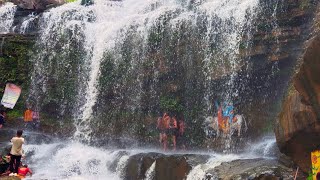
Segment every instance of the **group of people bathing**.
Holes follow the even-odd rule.
[[[177,140],[181,145],[181,149],[185,149],[184,137],[185,127],[185,123],[182,117],[178,119],[176,115],[170,116],[168,112],[165,112],[162,117],[158,117],[157,122],[157,128],[159,132],[159,142],[165,152],[168,148],[168,144],[169,140],[171,140],[173,145],[173,149],[175,152],[177,145]]]
[[[28,167],[27,165],[22,165],[21,160],[24,156],[22,146],[24,143],[24,139],[22,136],[23,131],[22,130],[18,130],[16,136],[11,139],[12,145],[10,152],[4,156],[1,157],[0,162],[0,172],[1,176],[8,176],[6,175],[19,177],[20,179],[24,178],[29,172],[31,176],[32,175],[32,171]]]

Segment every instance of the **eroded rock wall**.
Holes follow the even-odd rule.
[[[293,78],[282,107],[282,111],[279,116],[275,130],[278,144],[282,152],[290,156],[301,168],[305,173],[311,170],[311,159],[310,154],[312,151],[320,148],[319,138],[320,140],[320,105],[320,38],[319,27],[320,13],[319,13],[314,21],[315,22],[313,36],[306,44],[305,52],[301,59],[300,65],[297,69],[297,73]],[[318,12],[320,12],[319,7]]]

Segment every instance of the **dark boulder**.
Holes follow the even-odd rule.
[[[135,180],[144,179],[148,176],[156,180],[181,180],[185,179],[192,168],[196,165],[201,163],[205,163],[210,156],[204,155],[194,155],[184,154],[166,155],[158,153],[142,153],[130,157],[126,167],[124,179],[129,180]]]
[[[47,8],[64,4],[66,2],[63,0],[11,0],[11,2],[12,2],[18,6],[19,8],[29,10],[38,10],[42,11],[47,9]]]
[[[277,179],[275,180],[282,179],[293,179],[293,169],[285,166],[276,160],[272,159],[244,159],[240,160],[237,160],[230,162],[223,163],[219,166],[216,167],[207,173],[213,174],[218,179],[226,180],[243,179],[257,180],[266,179],[270,180]]]

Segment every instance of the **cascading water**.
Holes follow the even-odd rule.
[[[32,25],[34,22],[38,17],[34,14],[29,14],[31,15],[28,15],[22,23],[19,31],[20,31],[21,34],[25,34],[28,33],[29,29],[33,26]]]
[[[234,1],[211,1],[187,2],[171,0],[167,1],[104,1],[96,0],[93,6],[84,7],[78,2],[67,4],[44,13],[40,18],[41,36],[36,45],[43,48],[39,49],[34,58],[34,70],[32,78],[31,95],[29,99],[42,109],[49,106],[56,106],[56,116],[66,119],[74,119],[76,130],[75,137],[88,142],[93,134],[99,131],[92,124],[98,124],[117,127],[111,129],[117,129],[122,120],[129,119],[143,119],[146,115],[153,116],[163,108],[164,101],[173,97],[178,88],[184,88],[182,95],[186,109],[191,109],[197,106],[203,107],[203,111],[197,115],[206,116],[212,113],[212,100],[217,95],[231,102],[233,98],[239,98],[234,82],[238,72],[246,63],[239,57],[239,46],[246,29],[250,29],[250,22],[254,16],[258,4],[258,0]],[[213,91],[213,80],[227,76],[225,83],[217,93]],[[186,40],[191,41],[193,36],[198,38],[193,47],[184,47]],[[190,104],[189,96],[193,93],[197,93],[196,100],[197,104]],[[184,75],[189,76],[185,81],[177,84],[176,80]],[[193,51],[197,51],[199,62],[193,61]],[[131,126],[133,132],[139,127],[134,122]],[[197,92],[198,87],[204,91]],[[190,38],[184,37],[187,32]],[[196,72],[192,69],[196,65]],[[116,132],[126,134],[129,132]],[[120,122],[115,122],[120,117]]]
[[[3,36],[0,40],[0,50],[6,43],[6,33],[13,32],[22,34],[18,38],[31,35],[37,37],[31,61],[32,72],[31,87],[27,104],[40,112],[43,124],[53,124],[70,139],[55,140],[42,137],[30,141],[24,146],[27,156],[26,161],[34,172],[34,179],[126,179],[127,172],[137,170],[131,163],[146,158],[145,164],[138,164],[137,173],[142,172],[143,179],[156,179],[164,159],[179,159],[184,163],[191,163],[192,169],[186,177],[188,179],[203,179],[205,175],[224,162],[257,158],[266,159],[274,159],[278,154],[274,136],[262,138],[258,143],[250,143],[250,136],[265,133],[237,134],[238,129],[234,128],[230,132],[210,133],[212,129],[208,129],[206,137],[203,128],[203,120],[215,114],[214,100],[233,104],[237,114],[244,113],[243,120],[253,127],[254,132],[267,131],[266,123],[262,123],[258,126],[253,126],[250,121],[264,121],[260,119],[248,118],[252,109],[264,107],[262,103],[257,108],[251,100],[266,101],[273,94],[265,93],[259,88],[273,86],[272,82],[278,74],[277,63],[267,70],[258,63],[266,63],[256,57],[252,63],[250,57],[262,52],[250,52],[252,44],[276,50],[271,53],[276,57],[281,53],[280,35],[281,29],[276,16],[283,0],[269,0],[264,2],[256,0],[95,0],[92,5],[82,6],[79,1],[49,9],[39,14],[21,15],[14,21],[16,6],[8,2],[0,8],[0,32]],[[158,149],[146,149],[158,143],[158,132],[155,127],[157,117],[167,111],[186,122],[185,137],[186,142],[177,148],[186,147],[187,151],[163,152]],[[196,156],[195,161],[184,162],[187,153]],[[131,143],[133,140],[145,149],[135,149]],[[208,152],[192,151],[198,149],[208,148]],[[254,71],[261,71],[262,77],[256,75]],[[262,39],[267,39],[268,45],[264,46]],[[31,133],[26,135],[27,139],[35,135]],[[118,146],[131,148],[118,150]],[[269,46],[273,37],[275,45]],[[260,15],[266,19],[260,21]],[[268,33],[277,35],[268,37]],[[247,129],[247,123],[241,128]],[[262,86],[255,87],[255,83]]]
[[[236,99],[240,99],[238,87],[246,87],[246,79],[237,76],[244,70],[250,71],[250,62],[240,56],[240,48],[249,48],[252,22],[259,10],[259,0],[208,0],[204,1],[158,0],[129,0],[117,1],[95,0],[92,6],[80,6],[80,0],[48,10],[39,16],[40,36],[36,44],[36,51],[32,59],[33,67],[30,95],[28,99],[29,103],[61,124],[72,122],[76,128],[71,142],[46,145],[29,145],[27,151],[34,153],[31,162],[39,173],[35,177],[69,178],[120,179],[131,154],[127,153],[120,158],[114,172],[109,171],[113,161],[118,158],[120,152],[90,147],[85,144],[93,141],[99,143],[109,137],[125,137],[136,138],[136,136],[151,137],[146,128],[160,112],[171,110],[178,115],[184,109],[183,113],[191,132],[188,136],[191,143],[203,132],[200,119],[213,114],[212,102],[215,98],[232,103]],[[188,175],[188,179],[202,179],[207,168],[217,166],[222,162],[251,157],[231,154],[227,155],[214,154],[210,162],[198,166]],[[231,134],[223,139],[222,149],[231,149]],[[145,173],[146,179],[153,179],[156,161]],[[25,32],[29,19],[21,28],[21,32]],[[50,157],[50,163],[43,161],[44,157]],[[41,150],[48,147],[46,152]],[[249,38],[243,40],[244,35]]]
[[[7,3],[1,6],[0,7],[0,33],[6,33],[10,32],[10,29],[13,23],[14,19],[14,15],[16,11],[16,5],[15,5],[12,3]]]
[[[153,162],[149,169],[148,169],[146,173],[146,177],[145,180],[152,180],[153,179],[155,175],[154,175],[156,163],[156,162],[157,161]]]

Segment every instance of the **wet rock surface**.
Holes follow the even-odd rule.
[[[9,1],[17,5],[19,8],[27,10],[38,10],[42,11],[50,7],[52,7],[60,5],[66,2],[63,0],[11,0]]]
[[[319,74],[320,68],[320,45],[319,24],[315,23],[314,27],[315,29],[313,34],[314,36],[306,45],[306,50],[301,60],[301,64],[298,69],[296,74],[292,80],[292,84],[287,94],[287,96],[283,104],[282,111],[277,121],[276,132],[277,141],[281,151],[291,157],[296,164],[299,165],[304,172],[309,172],[311,165],[311,160],[310,153],[315,150],[320,148],[319,141],[320,137],[320,78]],[[315,22],[319,22],[320,13],[318,15]]]
[[[212,170],[208,172],[218,179],[227,180],[234,180],[249,179],[253,180],[268,179],[293,179],[293,172],[292,168],[287,167],[281,164],[276,160],[268,159],[243,159],[241,160],[237,160],[230,162],[223,163]]]
[[[145,179],[162,180],[173,180],[186,179],[191,170],[198,165],[209,166],[205,173],[204,177],[201,179],[208,180],[218,179],[225,180],[237,180],[248,179],[252,180],[269,179],[282,179],[286,180],[293,179],[295,174],[295,170],[291,165],[288,160],[268,159],[261,158],[255,159],[241,159],[229,162],[224,162],[217,166],[210,169],[210,164],[206,164],[210,157],[209,155],[189,154],[166,155],[158,153],[142,153],[129,157],[124,173],[123,178],[127,180]],[[304,177],[302,173],[298,173],[298,178],[303,179]]]
[[[186,179],[187,174],[188,174],[194,165],[205,163],[209,159],[208,155],[179,154],[177,155],[166,155],[158,153],[149,153],[147,154],[143,153],[139,154],[133,156],[129,158],[126,168],[125,172],[124,179],[128,180],[132,180],[145,179],[147,175],[150,179],[159,180],[181,180]],[[155,163],[154,170],[152,170],[148,171],[150,167]],[[147,170],[150,174],[150,175],[147,174]]]

